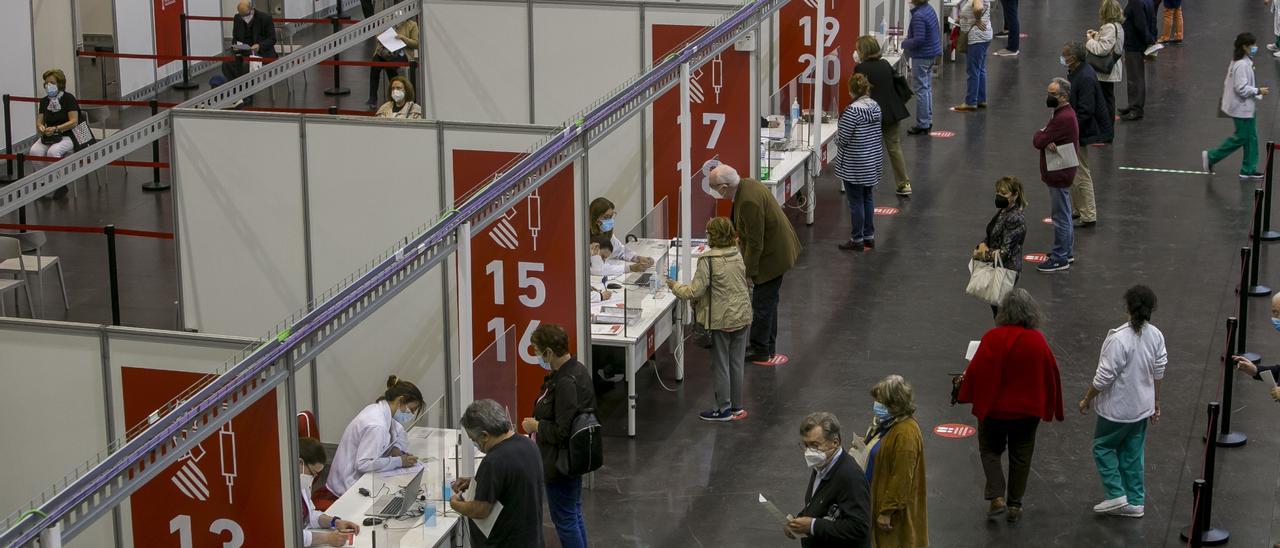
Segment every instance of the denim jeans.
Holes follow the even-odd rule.
[[[987,78],[986,59],[990,42],[967,44],[967,62],[966,66],[967,78],[967,89],[965,104],[971,106],[981,103],[985,103],[987,99]]]
[[[1004,24],[1009,34],[1006,49],[1015,52],[1019,51],[1020,33],[1020,27],[1018,15],[1018,0],[1001,0],[1005,22]]]
[[[546,482],[547,498],[550,514],[562,546],[566,548],[587,548],[587,537],[581,509],[582,489],[582,480],[580,476],[571,478]]]
[[[1052,219],[1054,228],[1054,241],[1049,260],[1056,261],[1066,261],[1072,253],[1073,247],[1073,240],[1072,209],[1069,194],[1069,187],[1048,187],[1051,200]]]
[[[855,242],[862,242],[869,239],[874,239],[874,185],[863,185],[844,182],[845,194],[850,213],[851,225],[851,240]]]
[[[911,58],[911,65],[912,87],[916,95],[917,107],[917,127],[930,128],[932,123],[931,73],[935,58]]]

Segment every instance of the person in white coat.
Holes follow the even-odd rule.
[[[1242,179],[1260,179],[1264,176],[1257,170],[1258,148],[1256,121],[1257,102],[1270,93],[1268,87],[1257,87],[1255,79],[1253,57],[1257,56],[1258,48],[1254,35],[1246,32],[1238,35],[1234,42],[1233,59],[1224,82],[1220,108],[1222,112],[1233,120],[1235,132],[1216,149],[1202,151],[1202,170],[1212,175],[1214,166],[1238,149],[1243,147],[1244,151],[1240,173]]]
[[[1122,24],[1124,20],[1122,8],[1117,0],[1103,0],[1099,9],[1100,27],[1096,30],[1087,30],[1085,47],[1089,54],[1108,58],[1112,55],[1123,55],[1124,32]],[[1115,116],[1116,107],[1114,91],[1117,84],[1123,81],[1123,71],[1124,63],[1118,59],[1110,72],[1097,71],[1098,80],[1107,103],[1106,107],[1111,118]]]
[[[394,374],[387,380],[387,389],[377,401],[365,407],[347,426],[340,440],[326,484],[328,491],[336,498],[351,488],[362,475],[372,472],[385,472],[415,465],[418,459],[407,451],[405,427],[413,421],[423,405],[423,395],[413,383],[400,380]]]
[[[611,240],[613,250],[608,260],[630,263],[629,270],[633,272],[641,272],[653,267],[655,262],[653,258],[639,255],[628,249],[617,237],[614,230],[616,209],[614,204],[605,197],[597,197],[589,205],[589,237],[604,236]]]
[[[350,535],[359,533],[359,526],[353,522],[325,514],[317,510],[313,502],[311,489],[315,476],[323,470],[325,465],[325,452],[320,442],[314,438],[302,437],[299,441],[298,471],[300,475],[300,490],[301,514],[299,522],[303,529],[303,547],[320,546],[345,546]]]
[[[1080,414],[1086,414],[1093,402],[1097,416],[1093,444],[1095,462],[1107,498],[1092,508],[1095,512],[1134,518],[1143,518],[1145,507],[1144,467],[1144,448],[1148,421],[1155,422],[1160,419],[1160,387],[1169,358],[1162,331],[1149,323],[1157,301],[1151,289],[1141,284],[1127,290],[1124,295],[1129,321],[1109,332],[1103,344],[1098,365],[1092,382],[1079,404]]]

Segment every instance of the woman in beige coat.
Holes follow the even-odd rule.
[[[752,315],[751,299],[747,287],[745,265],[737,246],[737,235],[731,221],[723,216],[709,219],[706,226],[710,250],[700,255],[693,279],[687,285],[671,280],[666,280],[674,295],[683,300],[694,300],[696,320],[708,330],[712,340],[712,363],[714,378],[715,407],[699,414],[703,420],[721,422],[743,419],[747,415],[742,402],[743,367]]]
[[[1124,33],[1122,25],[1124,19],[1123,12],[1118,0],[1103,0],[1100,5],[1099,14],[1101,26],[1096,30],[1087,30],[1085,47],[1089,54],[1105,57],[1112,54],[1123,54]],[[1116,62],[1111,72],[1107,73],[1098,71],[1097,76],[1107,102],[1106,106],[1110,115],[1114,118],[1115,112],[1115,102],[1114,91],[1115,85],[1123,81],[1123,60]]]

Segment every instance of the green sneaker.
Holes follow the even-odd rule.
[[[912,194],[912,189],[910,183],[898,184],[896,190],[896,194],[902,196],[908,196]]]

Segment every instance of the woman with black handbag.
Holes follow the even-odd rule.
[[[881,112],[881,124],[882,142],[895,175],[896,193],[902,196],[910,195],[912,191],[900,142],[900,122],[910,116],[905,102],[913,95],[904,78],[896,73],[891,65],[883,59],[880,45],[875,36],[867,35],[858,38],[854,58],[855,66],[854,73],[864,75],[871,85],[870,97],[879,105]]]
[[[1102,24],[1098,30],[1087,30],[1085,46],[1089,63],[1095,70],[1106,101],[1109,117],[1114,118],[1116,109],[1114,91],[1115,85],[1123,80],[1123,63],[1118,62],[1123,55],[1124,32],[1122,24],[1124,20],[1123,11],[1117,0],[1103,0],[1098,13]]]
[[[1027,205],[1021,182],[1016,177],[1006,176],[996,181],[994,205],[998,210],[986,226],[986,237],[977,245],[972,253],[972,258],[977,261],[993,262],[998,252],[1002,267],[1020,274],[1023,262],[1022,251],[1026,230],[1024,211]],[[997,315],[998,307],[991,305],[993,317]],[[1018,278],[1014,277],[1015,286]]]
[[[45,95],[39,102],[39,115],[36,119],[37,140],[30,148],[28,154],[34,157],[61,158],[76,149],[76,144],[72,137],[72,131],[80,122],[78,102],[72,94],[66,91],[66,76],[61,69],[50,69],[43,73],[42,78]],[[68,187],[62,186],[53,193],[52,198],[63,198],[68,192]]]
[[[700,413],[700,419],[716,422],[737,420],[747,417],[742,401],[743,370],[752,316],[751,298],[747,288],[745,264],[737,245],[737,236],[732,222],[726,217],[716,217],[709,220],[706,227],[710,249],[699,257],[693,279],[687,284],[666,280],[673,294],[683,300],[695,300],[695,319],[709,332],[712,342],[712,363],[714,378],[715,408]]]

